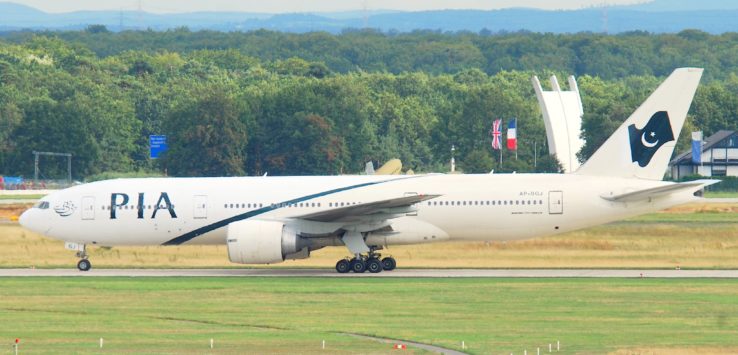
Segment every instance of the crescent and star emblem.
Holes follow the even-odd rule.
[[[644,132],[641,138],[641,141],[644,147],[652,148],[656,146],[659,142],[658,138],[657,140],[653,142],[649,142],[646,138],[646,133]],[[656,133],[655,132],[651,132],[650,135],[651,137],[655,137],[656,135]]]

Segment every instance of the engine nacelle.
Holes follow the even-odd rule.
[[[283,262],[287,256],[294,258],[307,257],[309,254],[305,240],[297,235],[295,231],[280,222],[270,221],[251,220],[231,223],[227,227],[227,243],[230,262],[245,264],[266,264]]]

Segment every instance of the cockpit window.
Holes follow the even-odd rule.
[[[47,201],[38,201],[34,206],[34,208],[44,209],[48,209],[49,207],[49,202]]]

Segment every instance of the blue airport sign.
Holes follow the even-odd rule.
[[[168,147],[167,144],[165,135],[150,135],[149,139],[150,145],[150,158],[155,159],[159,158],[160,154],[166,151]]]

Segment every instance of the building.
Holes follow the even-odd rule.
[[[670,162],[671,175],[673,179],[678,180],[690,175],[701,175],[707,177],[738,176],[738,132],[725,130],[721,130],[706,139],[702,146],[701,159],[701,163],[694,163],[692,160],[692,152],[688,151],[679,155]]]

